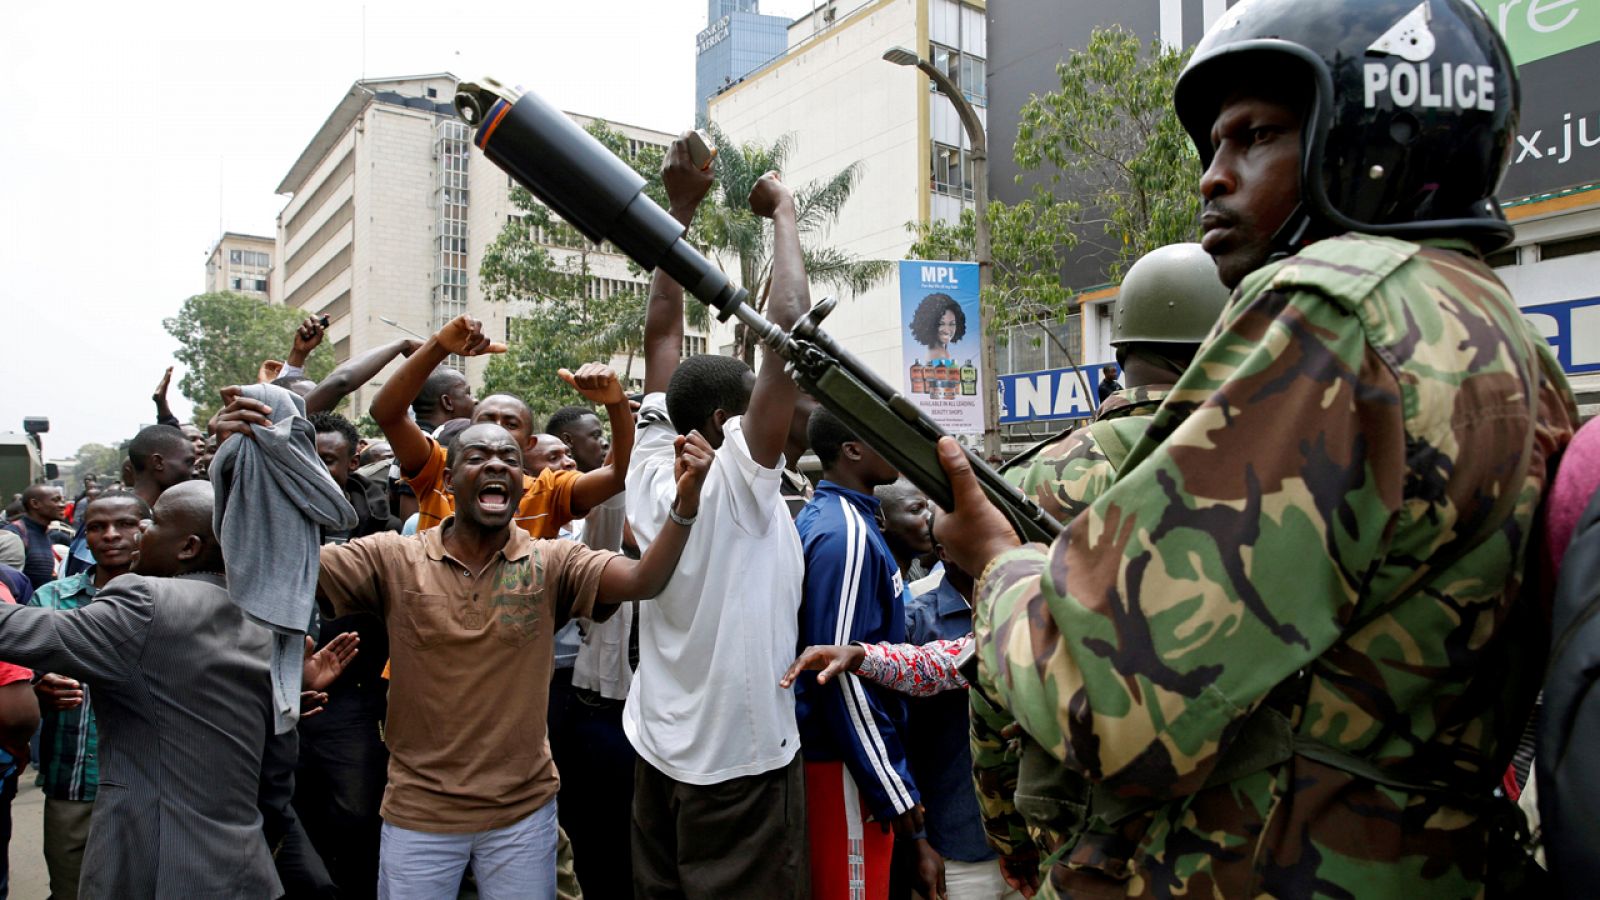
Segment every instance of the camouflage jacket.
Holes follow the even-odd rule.
[[[1071,836],[1055,827],[1052,817],[1032,811],[1026,817],[1018,808],[1019,770],[1024,750],[1032,751],[1032,741],[1024,734],[1013,738],[1015,720],[1003,709],[995,707],[979,692],[969,692],[974,783],[989,843],[1006,856],[1027,855],[1030,843],[1044,861],[1063,848]],[[1085,426],[1049,441],[1027,465],[1008,471],[1005,477],[1052,515],[1064,523],[1084,510],[1116,478],[1116,470],[1095,440],[1095,433]],[[1167,384],[1123,389],[1112,393],[1096,412],[1094,421],[1114,428],[1126,447],[1136,444],[1171,387]],[[1024,805],[1030,788],[1023,784]]]
[[[1349,235],[1318,243],[1248,275],[1194,363],[1174,387],[1116,479],[1049,549],[1034,544],[1002,555],[986,569],[976,595],[979,683],[1050,753],[1120,800],[1150,804],[1126,857],[1085,860],[1051,869],[1049,889],[1079,896],[1472,896],[1482,891],[1489,839],[1475,796],[1495,782],[1536,688],[1543,646],[1521,631],[1530,604],[1516,602],[1523,555],[1550,459],[1570,436],[1576,416],[1571,394],[1546,345],[1523,321],[1503,285],[1464,245]],[[1291,736],[1281,762],[1206,784],[1270,693],[1276,709],[1286,684],[1297,685],[1283,716]],[[1314,746],[1370,760],[1368,777],[1331,763]]]
[[[1030,464],[1007,471],[1006,477],[1047,512],[1064,523],[1079,512],[1095,497],[1106,489],[1115,476],[1115,468],[1107,464],[1106,454],[1097,446],[1089,427],[1080,427],[1049,442],[1039,449]],[[1127,445],[1132,446],[1142,435],[1171,386],[1161,385],[1124,389],[1113,392],[1096,412],[1094,421],[1112,423]]]

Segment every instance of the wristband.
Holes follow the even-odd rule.
[[[669,508],[669,518],[674,522],[681,526],[688,527],[693,525],[697,521],[698,515],[687,517],[680,515],[677,511],[675,502]]]

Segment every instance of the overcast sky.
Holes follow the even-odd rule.
[[[465,79],[487,74],[537,90],[561,108],[670,132],[693,123],[693,36],[707,24],[705,0],[521,0],[517,2],[322,2],[129,4],[94,0],[86,4],[10,4],[0,34],[0,154],[11,196],[0,219],[0,385],[0,431],[20,431],[23,416],[49,416],[46,457],[70,456],[84,442],[115,443],[154,419],[148,397],[177,346],[160,323],[202,287],[207,252],[222,230],[270,235],[285,199],[272,191],[354,79],[448,71]],[[811,0],[763,0],[762,12],[796,16],[812,6]],[[190,411],[175,385],[170,397],[180,418]]]

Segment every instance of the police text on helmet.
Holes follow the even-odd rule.
[[[1363,65],[1364,103],[1366,108],[1375,108],[1384,96],[1397,108],[1449,108],[1494,111],[1496,99],[1495,73],[1490,66],[1449,63],[1429,64],[1436,47],[1436,41],[1430,27],[1431,13],[1426,0],[1398,21],[1367,48],[1367,53],[1399,58],[1393,62],[1368,62]]]

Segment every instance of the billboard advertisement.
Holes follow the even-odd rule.
[[[1595,73],[1600,71],[1600,0],[1475,0],[1504,37],[1519,74],[1521,103],[1520,116],[1510,167],[1498,195],[1504,200],[1531,196],[1600,181],[1600,92],[1591,88]]]
[[[979,268],[976,263],[917,260],[900,262],[902,374],[903,390],[943,429],[953,434],[978,434],[983,432],[984,400],[978,386],[982,384],[979,297]]]

